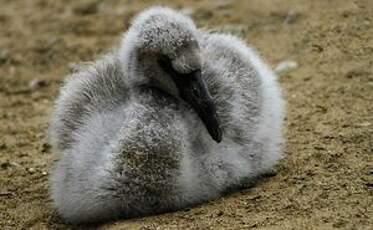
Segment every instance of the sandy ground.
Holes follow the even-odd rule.
[[[252,187],[191,209],[161,215],[121,221],[98,226],[103,229],[332,229],[373,229],[373,16],[373,1],[367,0],[346,1],[334,0],[309,0],[191,1],[169,1],[164,3],[191,12],[199,27],[216,28],[237,34],[257,48],[272,66],[284,60],[291,59],[299,64],[298,68],[281,76],[280,81],[285,93],[287,102],[287,115],[285,129],[287,144],[285,149],[286,157],[277,167],[275,176],[264,179]],[[64,225],[52,209],[48,193],[48,176],[54,157],[46,139],[46,129],[55,98],[64,76],[69,73],[74,63],[94,60],[118,44],[122,32],[128,28],[129,19],[137,12],[154,3],[150,1],[112,0],[104,1],[0,0],[0,229],[64,229],[73,227]]]

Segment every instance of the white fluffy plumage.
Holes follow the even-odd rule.
[[[237,38],[230,35],[204,32],[197,29],[190,18],[169,8],[153,7],[139,14],[133,21],[132,25],[124,36],[119,49],[107,55],[100,60],[82,67],[68,78],[58,97],[50,126],[50,139],[55,151],[60,153],[51,177],[51,192],[54,206],[62,217],[69,223],[89,223],[123,217],[131,217],[176,210],[218,197],[228,189],[238,187],[268,171],[281,157],[282,134],[281,129],[284,116],[282,96],[274,74],[253,49]],[[162,68],[158,62],[159,58],[165,56],[170,60],[173,71],[182,74],[187,74],[199,69],[215,106],[222,135],[220,144],[214,141],[194,108],[180,97],[180,88]]]

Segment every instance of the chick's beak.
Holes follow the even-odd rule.
[[[219,126],[219,124],[215,106],[212,98],[208,90],[207,86],[205,82],[201,76],[201,70],[197,70],[190,73],[180,73],[174,70],[171,63],[166,57],[158,61],[163,70],[169,74],[173,80],[179,91],[180,97],[193,107],[203,122],[212,139],[219,143],[222,141],[222,132]]]
[[[179,83],[177,83],[179,89],[180,95],[185,101],[191,105],[200,117],[212,138],[218,143],[220,143],[222,139],[222,132],[219,126],[217,117],[216,110],[213,100],[204,81],[201,77],[201,71],[199,70],[191,73],[190,76],[183,76],[182,79],[178,79]]]

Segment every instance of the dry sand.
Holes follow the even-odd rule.
[[[237,34],[257,48],[272,66],[284,60],[294,60],[300,64],[298,68],[279,77],[287,99],[287,116],[284,130],[287,142],[285,150],[286,156],[276,169],[277,175],[262,180],[254,186],[191,209],[155,216],[119,221],[100,226],[104,229],[329,229],[337,228],[352,229],[373,229],[373,27],[373,1],[367,0],[346,1],[336,0],[307,0],[193,1],[171,0],[165,3],[192,13],[199,26],[209,28],[217,28]],[[0,229],[64,229],[73,227],[64,225],[52,209],[48,193],[48,176],[54,157],[46,139],[46,129],[56,95],[65,75],[69,73],[74,63],[94,60],[118,44],[122,32],[127,29],[130,17],[145,7],[151,5],[152,1],[110,0],[104,1],[0,0]]]

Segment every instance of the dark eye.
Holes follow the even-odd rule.
[[[159,57],[158,62],[158,63],[163,70],[167,73],[172,74],[177,72],[172,66],[171,59],[167,56],[165,55],[163,55]]]
[[[192,90],[191,91],[194,97],[198,98],[200,96],[199,93],[198,89],[196,87],[192,87]]]

